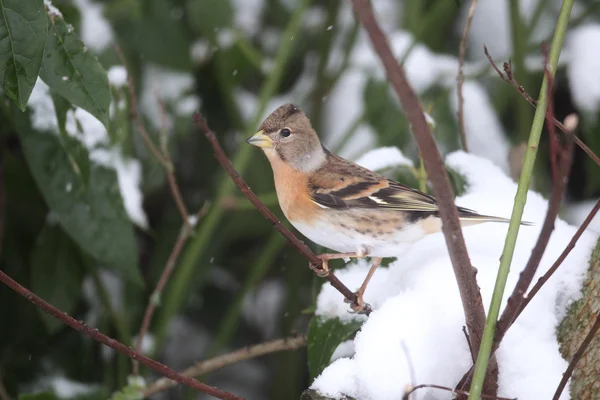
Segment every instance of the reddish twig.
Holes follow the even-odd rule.
[[[176,266],[176,262],[193,230],[189,223],[183,225],[179,236],[173,248],[156,286],[151,296],[143,317],[142,323],[136,340],[135,347],[136,351],[140,352],[142,347],[144,337],[148,330],[156,308],[160,303],[160,297],[166,285]],[[206,203],[196,216],[198,220],[205,215],[208,209],[208,203]],[[133,375],[139,375],[139,365],[134,359],[133,366]]]
[[[222,148],[215,134],[207,124],[206,119],[197,111],[194,115],[194,122],[204,134],[211,145],[216,158],[240,190],[255,207],[273,226],[280,233],[314,266],[319,270],[323,270],[323,261],[312,252],[309,247],[297,238],[290,230],[286,228],[272,212],[264,205],[239,174],[234,167]],[[338,290],[344,297],[354,305],[358,305],[356,294],[346,286],[330,271],[326,278],[334,288]],[[368,316],[372,310],[369,305],[365,303],[364,312]]]
[[[562,378],[557,388],[553,397],[553,400],[558,400],[567,383],[573,372],[577,364],[584,354],[588,347],[600,328],[600,311],[596,317],[595,321],[593,325],[581,344],[575,353],[567,368],[563,374]]]
[[[512,85],[530,105],[537,108],[537,101],[531,97],[519,83],[515,79],[512,73],[512,65],[509,63],[504,63],[504,68],[506,75],[499,70],[491,56],[490,56],[486,46],[484,46],[484,52],[493,68],[502,80]],[[600,159],[580,138],[573,134],[573,139],[576,145],[582,149],[596,164],[600,166]],[[554,118],[552,121],[557,128],[564,133],[570,132],[561,122]]]
[[[263,356],[269,354],[277,352],[297,349],[306,345],[306,336],[298,336],[281,339],[278,339],[239,349],[235,351],[206,360],[200,361],[180,373],[184,376],[193,377],[200,376],[239,362]],[[144,392],[144,396],[148,397],[176,385],[176,382],[166,378],[161,378],[149,385]]]
[[[243,400],[242,398],[200,382],[195,379],[183,376],[177,372],[164,365],[137,352],[130,347],[123,344],[118,341],[107,336],[96,329],[89,327],[83,323],[74,319],[64,312],[55,307],[16,282],[2,271],[0,271],[0,281],[26,299],[45,312],[51,315],[75,330],[82,333],[96,341],[105,345],[130,358],[136,360],[152,369],[158,373],[196,390],[200,392],[205,393],[220,399],[235,400]]]
[[[391,83],[411,124],[412,131],[423,159],[429,177],[433,185],[433,191],[438,201],[443,233],[445,237],[457,282],[474,352],[478,353],[485,323],[485,312],[476,279],[476,271],[472,266],[467,252],[454,201],[453,192],[443,162],[421,108],[417,97],[409,85],[402,67],[394,57],[387,40],[376,19],[371,5],[368,0],[352,0],[354,10],[368,34],[374,48],[386,70],[388,79]],[[497,376],[489,376],[493,379],[486,379],[486,384],[492,385],[486,388],[488,393],[495,393]]]
[[[468,12],[465,26],[459,47],[457,88],[458,104],[458,112],[457,110],[459,125],[459,129],[463,150],[468,153],[465,123],[464,118],[464,102],[463,91],[464,75],[463,71],[464,67],[464,61],[466,53],[466,48],[468,39],[468,35],[478,0],[471,0],[471,3]]]
[[[558,139],[556,132],[556,128],[553,122],[555,120],[554,107],[554,77],[552,73],[549,69],[549,51],[548,46],[544,43],[542,43],[542,53],[544,57],[544,73],[548,83],[547,87],[548,105],[546,111],[545,118],[547,123],[550,154],[551,174],[553,182],[557,185],[557,179],[559,178],[558,163],[559,152],[558,147],[559,146]]]
[[[125,58],[117,43],[115,50],[127,74],[127,85],[130,97],[130,105],[129,110],[130,116],[149,149],[166,170],[166,176],[170,192],[183,221],[183,228],[175,245],[147,306],[136,342],[135,347],[136,351],[140,353],[144,337],[149,328],[155,309],[159,302],[159,298],[173,271],[178,257],[193,229],[190,222],[190,215],[183,201],[181,191],[176,180],[173,163],[169,155],[166,136],[167,125],[166,120],[166,112],[163,104],[157,95],[156,97],[161,113],[162,128],[165,139],[161,141],[161,151],[155,146],[141,119],[138,109],[134,80],[129,72]],[[139,363],[134,359],[132,363],[133,375],[139,375]],[[196,217],[200,217],[207,211],[204,206]]]
[[[452,388],[439,385],[431,384],[421,384],[411,388],[410,390],[406,391],[403,396],[402,400],[409,400],[409,396],[414,392],[419,389],[426,388],[430,388],[448,391],[454,393],[461,395],[468,396],[470,392],[466,391]],[[510,398],[502,397],[491,395],[482,394],[481,397],[485,399],[506,400],[518,400],[515,398]]]

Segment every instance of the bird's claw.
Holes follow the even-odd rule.
[[[330,272],[327,261],[328,260],[322,259],[322,263],[321,267],[315,265],[309,262],[309,268],[314,271],[317,276],[321,278],[323,278],[327,277],[330,273]]]

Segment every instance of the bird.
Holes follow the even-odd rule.
[[[357,293],[355,301],[350,301],[353,312],[361,313],[365,310],[364,293],[372,276],[385,257],[396,257],[407,247],[427,235],[441,231],[441,222],[437,200],[432,196],[404,185],[334,154],[325,148],[306,114],[295,104],[283,104],[266,117],[260,126],[258,132],[245,141],[250,144],[261,148],[271,165],[279,205],[286,218],[299,232],[313,242],[337,252],[318,255],[323,263],[321,270],[311,266],[321,277],[329,274],[328,261],[334,259],[359,258],[370,257],[372,265]],[[509,222],[508,219],[480,214],[472,210],[457,206],[461,227],[486,222]]]

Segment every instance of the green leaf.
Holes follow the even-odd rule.
[[[83,275],[83,269],[82,260],[79,255],[79,250],[75,244],[63,231],[58,225],[46,225],[38,237],[36,245],[31,255],[31,280],[32,290],[41,297],[63,311],[71,314],[80,298]],[[49,333],[53,333],[64,325],[61,322],[43,311],[39,310],[43,320],[48,329]]]
[[[84,45],[74,32],[74,28],[66,23],[62,16],[49,13],[50,25],[43,63],[40,72],[40,76],[48,86],[74,105],[81,107],[99,119],[108,128],[109,116],[108,111],[111,98],[107,74],[97,59]]]
[[[82,174],[77,171],[59,136],[48,132],[36,132],[21,117],[18,121],[22,148],[29,167],[42,194],[53,214],[69,236],[85,251],[104,266],[121,274],[124,278],[141,285],[142,281],[138,268],[136,244],[132,224],[126,214],[120,193],[116,174],[114,170],[91,162],[89,164],[89,182],[85,182]],[[82,157],[88,152],[81,147]]]
[[[43,0],[0,0],[0,85],[5,93],[24,111],[28,100],[37,79],[40,69],[46,44],[46,34],[48,25]]]
[[[322,317],[316,316],[311,319],[308,330],[308,341],[307,345],[308,365],[311,381],[319,375],[330,363],[332,355],[339,344],[351,338],[360,328],[363,323],[359,321],[343,322],[338,318],[326,319]]]
[[[58,400],[57,396],[54,393],[50,392],[39,392],[41,393],[29,394],[25,394],[19,395],[19,400]]]

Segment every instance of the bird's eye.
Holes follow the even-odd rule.
[[[292,134],[291,133],[290,129],[286,128],[285,128],[280,131],[280,135],[283,137],[288,137]]]

